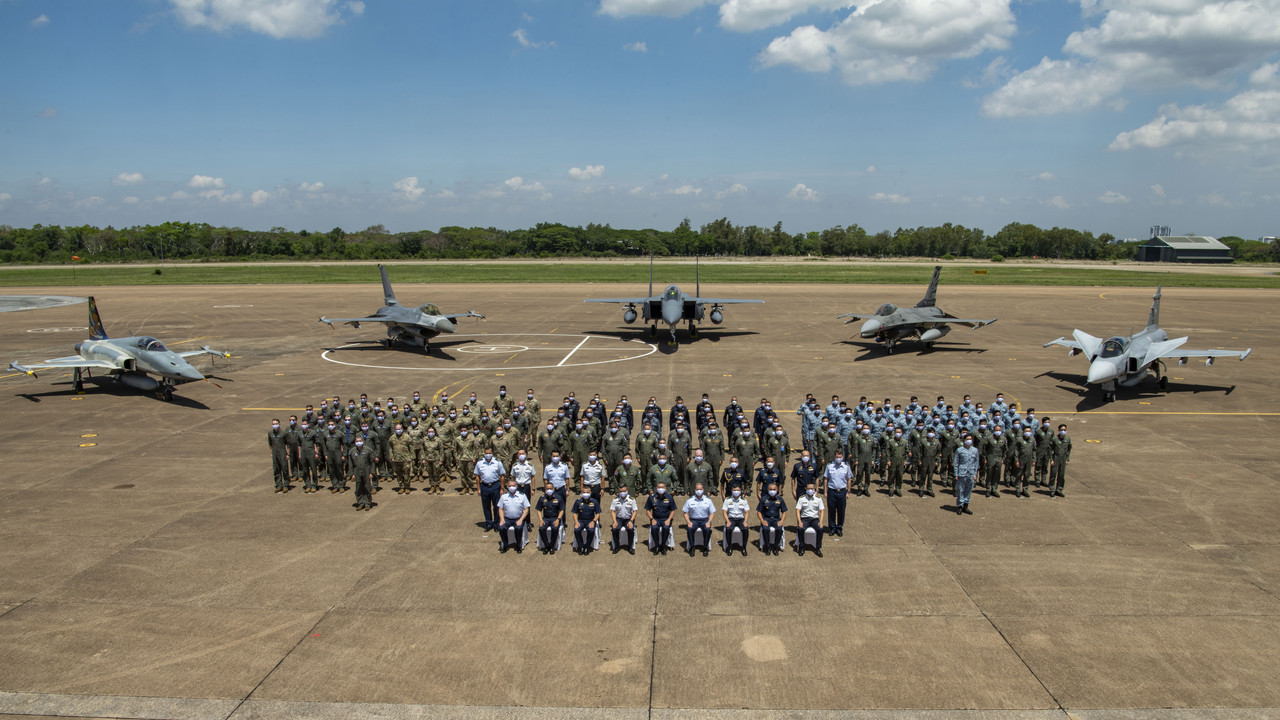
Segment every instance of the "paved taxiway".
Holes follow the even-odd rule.
[[[1146,318],[1151,289],[940,287],[940,304],[951,312],[1001,318],[982,330],[957,329],[931,354],[904,343],[893,357],[843,341],[855,330],[833,316],[918,299],[922,287],[714,286],[714,295],[765,298],[765,306],[728,307],[725,324],[673,349],[621,324],[619,308],[582,304],[582,298],[634,294],[641,286],[396,285],[400,299],[486,313],[486,321],[465,320],[434,356],[369,348],[324,349],[380,337],[378,328],[325,328],[315,317],[376,309],[381,294],[370,285],[12,289],[14,293],[94,294],[110,333],[150,333],[181,349],[210,345],[236,357],[213,361],[212,382],[181,386],[173,403],[94,382],[79,396],[58,373],[0,378],[4,468],[0,482],[0,715],[152,718],[385,717],[900,717],[1046,718],[1269,717],[1280,713],[1280,500],[1274,439],[1280,431],[1280,291],[1167,290],[1161,317],[1171,334],[1189,333],[1192,347],[1254,347],[1250,359],[1171,369],[1172,392],[1121,390],[1121,402],[1102,407],[1079,387],[1087,363],[1040,344],[1078,327],[1096,335],[1127,332]],[[328,395],[404,398],[414,389],[491,400],[501,382],[519,397],[531,385],[548,406],[571,389],[584,396],[695,400],[705,390],[720,409],[734,393],[749,410],[767,395],[798,439],[797,405],[806,393],[895,400],[1006,396],[1070,424],[1075,446],[1065,500],[974,499],[975,517],[956,517],[947,498],[851,499],[845,538],[828,538],[826,557],[724,557],[497,554],[496,540],[477,529],[477,500],[380,493],[373,513],[356,513],[345,496],[271,493],[268,420]],[[0,338],[6,361],[66,356],[86,325],[82,305],[3,315]]]

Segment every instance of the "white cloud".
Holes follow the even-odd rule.
[[[1116,191],[1108,190],[1099,197],[1099,201],[1106,204],[1127,204],[1130,202],[1130,198]]]
[[[1266,63],[1251,73],[1249,80],[1251,84],[1258,86],[1271,86],[1276,84],[1278,79],[1278,72],[1280,72],[1280,63]]]
[[[178,200],[183,200],[188,199],[192,196],[190,194],[184,191],[179,190],[172,193],[169,199]],[[165,198],[156,198],[159,200],[163,200]]]
[[[522,28],[518,28],[510,34],[512,35],[523,48],[530,49],[539,49],[555,45],[555,42],[539,41],[533,41],[529,40],[526,29]]]
[[[93,208],[102,206],[105,202],[104,198],[97,196],[91,196],[75,202],[77,206],[88,208]]]
[[[600,177],[604,174],[605,169],[605,165],[587,165],[583,168],[573,167],[567,172],[571,177],[577,180],[585,180]]]
[[[706,4],[712,0],[601,0],[600,13],[616,17],[622,17],[644,15],[653,15],[669,17],[678,17]]]
[[[677,195],[690,195],[697,196],[702,192],[702,188],[695,187],[688,184],[686,184],[670,190],[667,193]]]
[[[47,106],[38,113],[38,117],[45,119],[51,119],[56,117],[59,115],[59,111],[52,106]]]
[[[112,184],[120,186],[135,185],[141,184],[145,182],[145,176],[140,172],[121,172],[112,178]]]
[[[1041,201],[1042,205],[1053,207],[1062,210],[1070,208],[1072,206],[1060,195],[1052,197],[1049,200]]]
[[[1122,93],[1127,86],[1148,90],[1164,87],[1190,86],[1202,88],[1224,86],[1236,72],[1272,57],[1280,43],[1280,0],[1081,0],[1087,16],[1099,18],[1097,25],[1070,34],[1063,46],[1064,59],[1043,58],[1038,65],[1014,76],[1006,85],[984,99],[983,110],[988,116],[1046,115],[1091,109],[1098,106],[1123,107]]]
[[[749,32],[759,30],[785,22],[795,15],[816,9],[821,10],[834,10],[853,6],[856,3],[849,0],[724,0],[719,9],[721,26],[727,29],[740,32]]]
[[[870,196],[873,200],[885,202],[889,202],[895,204],[906,204],[910,202],[910,198],[896,193],[890,193],[878,192]]]
[[[1163,200],[1166,196],[1166,192],[1162,185],[1158,184],[1154,184],[1150,188],[1155,196]]]
[[[1033,176],[1032,177],[1033,180],[1046,181],[1054,180],[1056,176],[1052,172],[1046,171]]]
[[[259,189],[250,194],[250,200],[254,206],[261,206],[271,199],[272,195],[270,192]]]
[[[1183,107],[1173,104],[1161,107],[1157,118],[1139,128],[1118,134],[1110,145],[1111,150],[1128,150],[1138,148],[1155,149],[1176,146],[1212,147],[1244,152],[1253,149],[1265,149],[1280,150],[1280,90],[1246,90],[1229,99],[1220,106],[1198,105]]]
[[[329,27],[344,22],[343,9],[351,16],[358,16],[364,12],[364,3],[356,1],[339,5],[341,0],[169,0],[178,18],[188,26],[220,31],[242,28],[277,38],[312,38],[321,36]]]
[[[393,183],[396,197],[406,202],[411,203],[417,202],[424,193],[426,189],[419,186],[419,180],[415,175],[398,180]]]
[[[42,14],[30,20],[30,26],[33,28],[40,28],[50,23],[50,18],[46,14]]]
[[[623,49],[626,51],[642,53],[647,53],[647,44],[642,41],[635,41],[637,42],[628,43],[623,45]]]
[[[728,188],[717,192],[716,197],[717,200],[721,200],[729,196],[743,194],[747,192],[748,188],[744,185],[740,183],[735,183]]]
[[[141,203],[140,199],[136,196],[127,196],[122,199],[122,203],[129,205],[135,205]]]
[[[539,180],[531,183],[525,182],[521,176],[516,176],[503,182],[509,188],[516,191],[536,194],[538,198],[544,200],[549,199],[553,196]],[[493,195],[493,197],[500,197],[503,193],[499,190],[497,195]]]
[[[669,174],[667,173],[664,173],[658,177],[658,182],[666,182],[669,178]]]
[[[878,172],[878,168],[874,165],[870,165],[865,169],[865,173],[870,174],[874,174]]]
[[[53,182],[52,178],[46,177],[42,177],[36,184],[37,187],[46,187],[52,184]]]
[[[785,196],[786,198],[807,201],[816,201],[819,197],[819,193],[815,190],[802,183],[797,183]]]
[[[0,193],[0,203],[8,202],[12,199],[12,195],[9,193]]]
[[[1231,203],[1226,199],[1224,195],[1218,192],[1213,192],[1200,196],[1199,200],[1203,203],[1214,206],[1227,207],[1231,207]]]
[[[441,199],[452,199],[456,198],[456,194],[453,191],[446,188],[438,192],[435,197]]]
[[[493,199],[505,196],[506,192],[498,188],[485,188],[477,193],[477,197],[484,199]]]
[[[523,183],[523,178],[519,176],[514,177],[510,178],[503,183],[510,188],[516,188],[520,187]]]
[[[223,178],[219,177],[214,177],[197,174],[192,177],[188,183],[188,187],[195,188],[225,188],[225,182]]]
[[[644,186],[635,186],[627,192],[632,195],[641,195],[644,191]]]
[[[323,182],[307,183],[309,182],[302,182],[299,186],[299,190],[309,193],[317,193],[322,191],[325,187]]]
[[[756,58],[763,67],[790,65],[806,71],[821,72],[838,69],[846,83],[853,85],[877,84],[893,81],[920,81],[929,77],[940,63],[947,60],[973,57],[987,50],[1006,48],[1016,27],[1009,0],[873,0],[860,6],[842,21],[825,31],[809,25],[796,28],[788,35],[775,38]]]

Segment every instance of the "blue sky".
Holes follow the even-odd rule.
[[[880,0],[857,6],[841,0],[488,0],[482,3],[367,0],[0,0],[0,223],[127,225],[182,220],[256,228],[360,229],[379,222],[394,231],[458,225],[518,228],[544,221],[669,229],[688,216],[695,226],[719,218],[800,232],[856,223],[871,231],[952,222],[995,232],[1011,221],[1143,237],[1154,223],[1182,232],[1259,237],[1280,228],[1280,0],[1209,2],[1190,0]]]

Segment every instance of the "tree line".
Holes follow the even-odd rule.
[[[785,232],[780,221],[771,228],[734,224],[723,217],[694,229],[687,218],[672,230],[622,229],[591,223],[584,227],[545,222],[526,229],[442,227],[437,231],[389,232],[380,224],[352,233],[337,227],[325,232],[276,228],[265,231],[180,222],[122,228],[45,225],[19,229],[0,224],[0,263],[68,263],[74,256],[85,262],[146,262],[160,260],[244,260],[301,259],[331,260],[456,259],[536,257],[637,257],[645,255],[895,257],[970,258],[974,259],[1041,258],[1080,260],[1125,260],[1135,258],[1138,242],[1117,243],[1112,235],[1055,227],[1047,229],[1024,223],[1010,223],[993,235],[959,225],[924,226],[871,233],[856,224],[800,233]],[[1280,261],[1280,243],[1266,243],[1225,236],[1238,261]]]

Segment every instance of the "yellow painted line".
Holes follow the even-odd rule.
[[[86,434],[83,434],[79,437],[84,438],[91,438],[96,437],[99,435],[96,433],[90,433]]]
[[[305,408],[292,408],[286,407],[282,408],[278,407],[277,408],[257,407],[242,407],[241,411],[270,411],[293,412],[301,412],[305,410]]]
[[[1100,293],[1099,296],[1100,299],[1108,300],[1107,295],[1106,293]]]
[[[518,353],[513,353],[512,355],[505,360],[504,360],[503,364],[506,364],[510,362],[510,360],[515,358],[520,354]]]
[[[552,329],[550,332],[551,333],[553,333],[557,331],[558,329],[558,325],[557,327]]]
[[[1101,440],[1093,439],[1086,439],[1087,444],[1088,443],[1099,443],[1103,442]]]
[[[72,397],[71,400],[82,400],[85,398],[81,397]]]
[[[85,443],[79,444],[79,447],[85,448],[86,447],[91,447],[96,446],[97,443],[89,442],[91,443]]]
[[[26,373],[14,373],[6,375],[0,376],[0,379],[4,379],[26,375]]]

